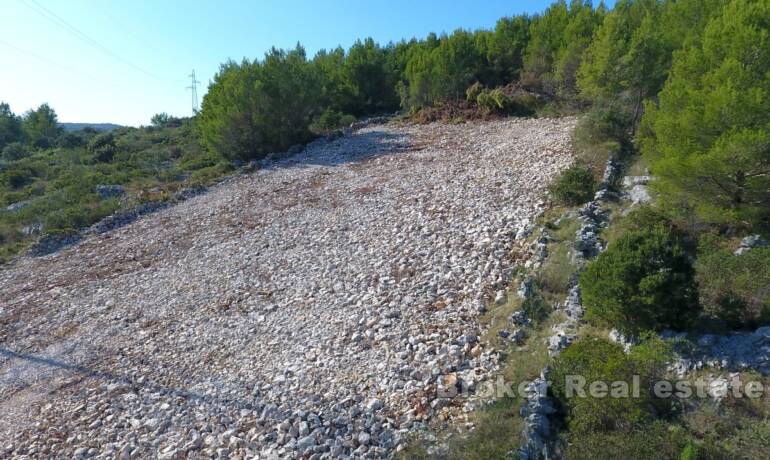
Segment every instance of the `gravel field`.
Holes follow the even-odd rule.
[[[255,173],[235,176],[205,193],[104,235],[90,235],[79,244],[43,258],[23,258],[0,272],[0,457],[61,458],[269,458],[384,457],[396,452],[406,433],[418,429],[452,400],[436,399],[436,379],[455,371],[470,386],[496,370],[495,358],[478,343],[480,306],[500,296],[514,267],[510,255],[518,232],[542,209],[544,191],[551,179],[571,162],[570,134],[575,118],[515,119],[464,124],[374,125],[330,142],[316,141],[294,157],[271,163]]]

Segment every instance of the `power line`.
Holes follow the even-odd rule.
[[[81,77],[84,77],[95,82],[102,84],[104,83],[103,81],[90,74],[74,68],[64,65],[39,54],[26,50],[6,41],[0,39],[0,45],[3,45],[19,53],[28,57],[32,57],[43,62],[50,64],[72,73]]]
[[[193,116],[197,114],[199,109],[198,105],[197,86],[200,82],[196,80],[195,73],[194,68],[189,76],[191,79],[191,85],[186,88],[191,90],[192,106],[192,112]]]
[[[127,65],[144,74],[156,79],[161,80],[158,76],[121,57],[87,35],[35,0],[21,0],[19,1],[30,9],[64,30],[86,43],[99,50],[103,53]]]

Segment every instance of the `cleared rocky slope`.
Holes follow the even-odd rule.
[[[405,431],[416,428],[437,409],[435,383],[441,374],[461,370],[464,380],[483,379],[496,365],[477,343],[479,306],[504,288],[513,267],[509,256],[515,236],[538,212],[545,187],[570,162],[569,137],[574,118],[415,126],[375,125],[331,142],[316,142],[299,154],[248,175],[234,177],[205,194],[49,256],[22,259],[0,274],[0,456],[133,458],[160,457],[382,456],[394,451]]]

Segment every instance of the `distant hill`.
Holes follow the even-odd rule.
[[[114,124],[110,123],[60,123],[59,125],[66,131],[75,131],[83,129],[88,127],[94,129],[98,131],[108,131],[116,129],[121,127],[121,125]]]

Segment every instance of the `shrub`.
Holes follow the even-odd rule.
[[[44,150],[53,147],[55,144],[53,138],[45,136],[37,138],[33,141],[32,146],[36,149],[40,150]]]
[[[630,129],[630,122],[631,116],[618,108],[598,105],[581,118],[574,130],[572,136],[573,146],[580,161],[591,169],[596,179],[601,179],[607,160],[620,156],[623,150],[622,146],[627,142]]]
[[[659,330],[667,328],[684,329],[698,316],[699,308],[694,271],[681,235],[669,226],[658,224],[645,229],[629,231],[610,244],[607,250],[586,267],[580,278],[583,300],[586,307],[586,318],[599,325],[617,328],[626,334],[635,334],[645,330]]]
[[[571,259],[572,255],[570,251],[571,243],[568,242],[556,244],[549,244],[548,253],[548,257],[544,263],[537,277],[538,285],[546,292],[558,295],[566,295],[569,289],[571,280],[576,268]],[[570,236],[574,238],[574,230]]]
[[[2,158],[7,161],[16,161],[28,156],[29,153],[23,143],[19,142],[14,142],[5,146],[2,151]]]
[[[72,205],[53,210],[44,217],[43,227],[45,230],[45,234],[72,234],[76,233],[78,229],[85,227],[112,213],[119,208],[119,199],[112,198],[95,204],[82,201]]]
[[[531,289],[532,289],[531,294],[522,302],[521,309],[526,313],[526,317],[536,324],[542,322],[548,315],[549,309],[540,286],[533,280]]]
[[[637,428],[654,419],[654,415],[666,410],[669,402],[656,399],[652,391],[653,383],[664,375],[667,361],[671,358],[671,346],[658,338],[649,337],[626,354],[622,345],[594,337],[587,337],[577,341],[564,351],[554,360],[551,376],[553,393],[565,411],[567,424],[572,433],[627,431]],[[585,379],[584,395],[576,393],[567,386],[568,380],[579,376]],[[590,384],[597,381],[605,382],[608,388],[604,396],[590,394]],[[622,391],[621,386],[613,387],[612,382],[625,381],[628,386],[627,397],[612,397],[611,390]],[[639,397],[632,397],[631,386],[635,375],[639,378]]]
[[[511,112],[517,115],[524,116],[529,116],[535,114],[541,105],[539,100],[534,94],[527,92],[522,92],[524,93],[514,94],[511,98]]]
[[[484,89],[484,86],[480,82],[476,82],[466,89],[466,99],[468,102],[475,103],[478,97]]]
[[[34,173],[29,167],[17,167],[15,168],[4,171],[0,177],[4,183],[13,189],[18,189],[26,185],[32,181]]]
[[[115,138],[113,132],[106,132],[108,133],[103,133],[96,136],[88,143],[88,150],[94,154],[97,161],[102,162],[111,162],[117,150],[115,143]]]
[[[592,199],[594,195],[596,184],[591,170],[582,166],[572,166],[561,174],[558,178],[549,188],[550,195],[557,203],[570,206],[578,205],[586,202]]]
[[[174,127],[179,127],[182,123],[181,119],[170,115],[164,112],[155,114],[151,119],[151,125],[157,128]]]
[[[701,456],[703,449],[694,444],[691,438],[684,430],[661,421],[656,421],[639,429],[610,432],[599,432],[581,433],[577,436],[572,437],[567,435],[568,445],[566,449],[564,458],[577,460],[607,458],[630,460],[664,459],[669,460],[696,460],[710,458],[726,458]]]
[[[207,186],[213,183],[224,175],[232,170],[232,165],[228,162],[221,162],[211,166],[195,170],[191,175],[189,180],[190,184]]]
[[[311,131],[316,134],[326,134],[330,132],[349,125],[355,121],[355,117],[351,115],[341,113],[330,108],[326,108],[313,122],[310,126]]]
[[[643,204],[632,210],[626,215],[613,221],[609,228],[605,230],[604,236],[608,243],[612,243],[625,234],[631,231],[637,231],[660,225],[673,228],[673,224],[666,215],[660,209],[648,204]]]
[[[597,145],[608,141],[623,142],[628,139],[631,128],[630,116],[626,111],[616,106],[599,104],[586,114],[579,122],[575,132],[576,140],[578,144],[585,145]]]
[[[699,256],[695,265],[700,296],[704,310],[708,315],[719,319],[732,328],[753,328],[770,323],[770,248],[756,248],[739,255],[733,255],[731,248],[720,248],[712,237],[707,237],[699,245]]]
[[[477,95],[476,102],[480,108],[487,113],[505,113],[510,109],[512,102],[511,98],[504,93],[501,89],[495,89],[491,90],[483,90]]]
[[[202,109],[195,120],[206,147],[231,160],[242,160],[259,159],[269,152],[284,151],[293,145],[306,142],[313,137],[308,127],[320,110],[321,90],[319,76],[306,58],[304,49],[299,47],[289,52],[274,49],[268,53],[263,61],[236,63],[230,62],[222,66],[203,100]]]
[[[56,142],[56,145],[61,148],[72,148],[81,147],[85,142],[83,138],[77,134],[70,132],[66,132],[59,137]]]

